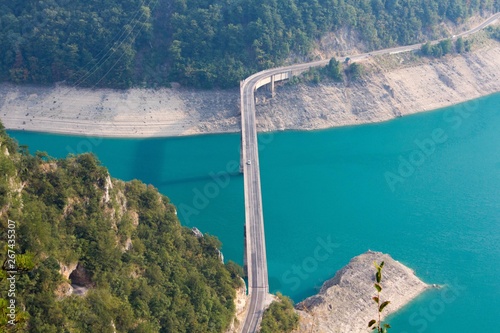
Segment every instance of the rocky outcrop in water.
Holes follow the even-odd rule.
[[[333,278],[325,282],[317,295],[308,298],[295,306],[301,316],[300,327],[295,333],[304,332],[328,333],[339,332],[346,332],[353,333],[369,331],[367,325],[370,320],[375,318],[377,312],[376,305],[371,298],[377,294],[373,285],[375,281],[375,268],[373,263],[384,261],[381,301],[390,300],[389,304],[384,311],[385,316],[396,311],[404,306],[421,293],[431,287],[419,279],[412,270],[395,260],[390,255],[377,252],[369,251],[354,258],[343,268],[337,272]]]

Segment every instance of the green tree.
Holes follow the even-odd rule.
[[[347,70],[347,73],[351,80],[354,81],[360,80],[363,74],[364,70],[364,69],[362,65],[358,63],[354,62],[350,64]]]
[[[382,303],[381,296],[382,288],[381,284],[382,278],[382,272],[384,265],[383,260],[380,264],[374,263],[376,269],[374,286],[377,292],[376,296],[372,297],[373,301],[377,304],[378,319],[373,319],[368,323],[368,327],[375,330],[379,333],[386,333],[391,326],[386,323],[382,323],[381,319],[381,315],[386,306],[391,303],[388,301],[383,301]]]
[[[455,44],[455,48],[457,53],[464,53],[465,51],[465,45],[462,37],[460,37],[456,40]]]
[[[430,42],[426,42],[426,43],[422,45],[421,50],[422,54],[426,56],[430,56],[432,53],[432,46]]]
[[[434,45],[432,48],[432,56],[438,58],[443,56],[443,49],[438,45]]]
[[[272,303],[264,313],[262,320],[260,333],[286,333],[290,332],[298,327],[299,317],[295,311],[292,302],[289,298],[279,293],[276,295],[278,299]]]
[[[338,62],[335,58],[331,58],[328,65],[325,68],[327,76],[331,78],[336,81],[341,81],[343,80],[342,71],[342,66],[339,61]]]
[[[442,49],[442,54],[444,55],[448,54],[452,52],[452,42],[450,39],[446,39],[439,42],[437,46]]]
[[[499,41],[500,41],[500,27],[496,26],[496,27],[489,26],[487,29],[487,31],[490,37],[495,39]]]

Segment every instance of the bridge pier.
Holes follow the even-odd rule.
[[[274,98],[275,96],[275,76],[273,75],[271,75],[269,79],[269,83],[265,84],[265,89],[269,94],[270,92],[271,98]]]
[[[268,88],[270,88],[271,96],[273,99],[275,96],[275,77],[273,74],[271,77],[270,87]]]

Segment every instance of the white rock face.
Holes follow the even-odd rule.
[[[65,265],[61,262],[59,262],[60,268],[59,273],[63,276],[65,280],[69,280],[69,277],[73,271],[77,268],[78,262],[70,263],[67,265]]]
[[[384,317],[396,311],[408,303],[422,292],[431,287],[418,279],[412,270],[392,258],[387,254],[369,251],[352,259],[349,264],[336,273],[333,278],[325,282],[317,295],[307,298],[296,306],[301,317],[300,326],[296,333],[303,332],[328,333],[339,332],[346,333],[369,332],[367,325],[371,319],[376,319],[377,313],[376,303],[371,298],[377,294],[374,287],[375,277],[375,271],[374,262],[385,262],[383,269],[381,302],[388,300],[391,302],[383,312]]]

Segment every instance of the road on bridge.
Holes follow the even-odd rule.
[[[255,104],[255,92],[260,81],[277,74],[304,71],[310,68],[327,65],[329,59],[265,70],[255,74],[242,81],[240,87],[241,98],[242,146],[242,164],[244,176],[245,206],[246,256],[248,283],[248,291],[250,299],[246,316],[242,326],[242,333],[252,333],[257,332],[268,297],[269,291],[265,239],[263,216],[257,136]],[[422,43],[408,46],[390,48],[357,55],[350,56],[350,60],[362,60],[374,55],[392,54],[413,51],[421,48]],[[496,13],[481,24],[470,30],[453,37],[464,37],[477,32],[482,29],[500,19],[500,13]],[[431,43],[438,43],[440,39]]]

